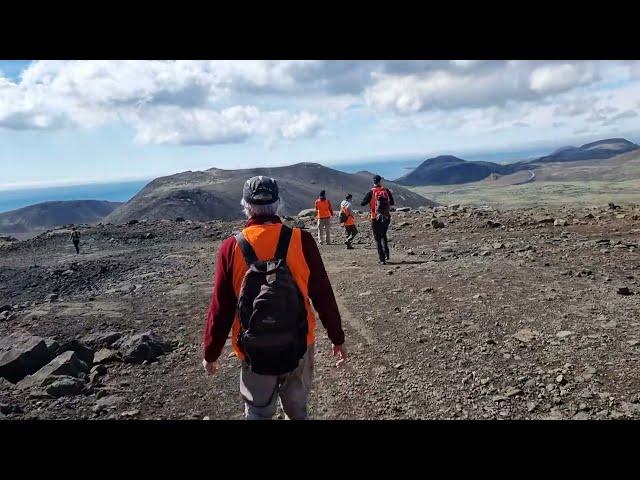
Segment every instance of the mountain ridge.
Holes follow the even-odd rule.
[[[208,221],[214,219],[232,220],[242,218],[242,210],[240,203],[244,182],[252,176],[263,175],[275,178],[279,185],[283,204],[283,214],[296,215],[302,210],[313,207],[313,203],[321,190],[326,190],[328,197],[336,210],[347,192],[353,194],[356,201],[371,188],[371,178],[362,174],[350,174],[311,162],[303,162],[292,165],[277,167],[267,167],[230,170],[215,168],[202,171],[189,171],[154,179],[138,192],[134,197],[105,218],[105,222],[122,223],[132,220],[150,220],[183,218],[198,221]],[[393,191],[398,205],[413,207],[438,205],[436,203],[393,182],[384,182]]]
[[[579,147],[567,146],[557,149],[551,154],[530,160],[505,164],[498,164],[493,162],[469,161],[450,155],[442,155],[425,160],[417,168],[394,181],[401,185],[413,186],[459,184],[480,181],[492,174],[507,175],[523,170],[533,170],[542,164],[558,162],[574,162],[588,160],[608,159],[640,148],[640,146],[623,138],[610,138],[584,144]]]

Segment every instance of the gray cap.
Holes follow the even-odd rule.
[[[246,181],[243,188],[243,198],[248,204],[264,205],[273,203],[279,199],[279,193],[277,183],[273,178],[262,176],[255,176]]]

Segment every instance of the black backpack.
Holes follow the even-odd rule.
[[[347,221],[348,217],[346,213],[345,213],[343,209],[342,208],[339,214],[339,221],[340,223],[344,223]]]
[[[243,253],[249,267],[243,279],[238,298],[238,314],[240,322],[240,330],[238,336],[238,345],[244,352],[251,370],[257,374],[268,375],[280,375],[293,371],[307,350],[306,340],[308,327],[305,301],[286,263],[286,256],[293,230],[283,224],[274,259],[260,262],[251,246],[240,232],[236,237],[237,243]]]

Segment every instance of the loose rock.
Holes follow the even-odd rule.
[[[51,358],[44,339],[34,336],[15,333],[0,340],[0,376],[13,383],[18,382],[26,376],[36,371],[48,362]]]
[[[46,387],[45,391],[50,395],[57,397],[76,395],[80,394],[84,391],[85,387],[84,383],[78,379],[73,377],[64,376],[54,381]]]
[[[140,364],[146,361],[150,362],[154,361],[160,356],[171,351],[171,346],[163,341],[152,332],[148,331],[143,333],[121,338],[111,346],[121,350],[124,362]]]

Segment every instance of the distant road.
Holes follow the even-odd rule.
[[[521,182],[518,182],[511,185],[519,185],[528,183],[534,180],[536,175],[535,176],[535,172],[531,170],[528,170],[529,176],[530,174],[529,178]]]

